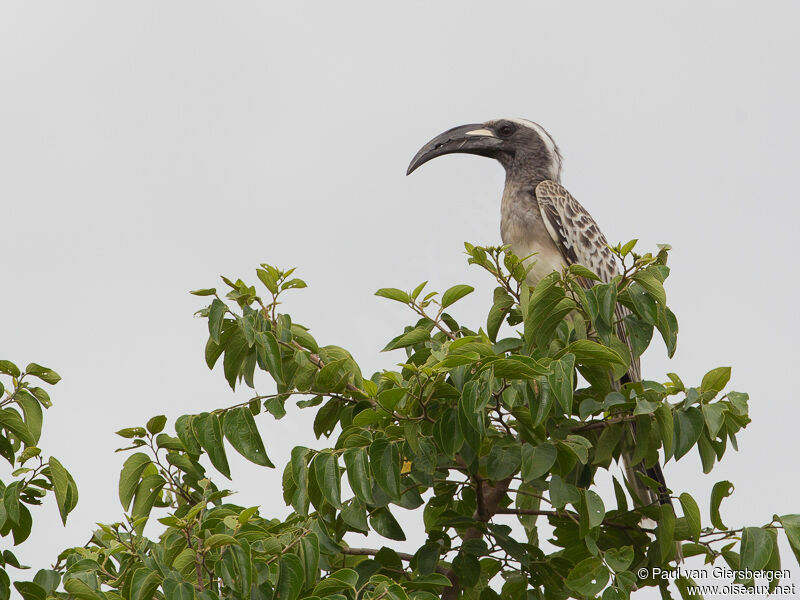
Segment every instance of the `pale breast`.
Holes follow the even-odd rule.
[[[501,237],[504,244],[509,244],[516,255],[522,257],[535,254],[526,260],[526,264],[534,264],[528,276],[528,282],[533,285],[545,276],[556,270],[560,271],[567,264],[544,224],[540,210],[534,196],[523,191],[512,189],[507,185],[503,195],[501,206]]]

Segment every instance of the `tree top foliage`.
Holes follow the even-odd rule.
[[[615,247],[623,272],[607,284],[586,268],[575,264],[528,287],[525,264],[506,247],[465,246],[469,259],[497,282],[485,325],[467,326],[454,318],[451,307],[474,289],[458,284],[440,294],[427,291],[427,281],[409,291],[384,287],[375,294],[406,306],[415,319],[382,350],[403,352],[402,362],[366,377],[347,349],[318,343],[306,328],[281,310],[284,293],[307,285],[293,274],[263,263],[256,271],[259,287],[225,278],[226,294],[211,288],[191,292],[211,302],[197,314],[207,320],[206,364],[219,368],[232,389],[243,384],[253,389],[259,370],[275,380],[277,391],[209,412],[177,416],[169,431],[167,415],[117,432],[129,441],[118,485],[124,519],[99,526],[86,546],[63,550],[52,567],[13,585],[26,598],[210,600],[214,598],[367,600],[455,598],[490,599],[627,598],[638,589],[657,585],[668,599],[667,580],[640,576],[640,568],[676,569],[676,542],[685,557],[699,556],[707,563],[722,561],[734,570],[779,569],[778,531],[782,529],[800,558],[800,515],[776,516],[770,523],[731,529],[723,522],[719,505],[734,490],[730,481],[717,482],[708,500],[710,523],[703,523],[697,501],[686,491],[669,491],[674,503],[642,505],[628,480],[611,467],[625,451],[642,465],[681,460],[695,447],[708,474],[749,422],[747,394],[725,390],[731,368],[713,368],[694,386],[686,386],[676,374],[619,385],[618,380],[658,333],[670,357],[676,350],[678,321],[666,304],[667,248],[639,256],[633,242]],[[8,361],[0,361],[0,371],[13,382],[0,405],[0,455],[19,468],[1,489],[0,534],[21,543],[31,528],[30,506],[52,490],[64,519],[77,502],[76,484],[56,458],[45,462],[36,446],[49,396],[29,378],[57,383],[56,373],[32,363],[24,372]],[[293,513],[283,520],[230,501],[230,449],[257,465],[275,469],[255,420],[268,413],[278,420],[294,407],[315,410],[314,434],[329,444],[322,451],[296,446],[283,470],[282,496]],[[396,515],[409,510],[426,533],[425,542],[412,553],[397,551],[395,542],[407,539]],[[616,336],[617,305],[624,306],[632,350]],[[373,532],[386,540],[380,547],[358,547],[359,535]],[[0,568],[0,600],[9,597],[9,576]],[[597,480],[612,481],[614,498],[597,493]],[[690,578],[675,579],[679,594],[688,598]],[[19,566],[11,551],[3,551],[5,568]],[[659,483],[637,474],[654,491]],[[553,536],[543,540],[543,521]]]

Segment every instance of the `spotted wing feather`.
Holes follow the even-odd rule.
[[[596,222],[582,205],[561,185],[553,181],[545,180],[537,185],[535,192],[545,226],[551,237],[569,264],[580,264],[590,269],[598,275],[603,282],[609,282],[618,272],[618,266],[615,257],[609,248],[607,241]],[[631,344],[622,319],[629,312],[617,304],[616,317],[618,322],[617,331],[619,338],[631,348]],[[640,380],[640,368],[638,359],[632,357],[631,366],[627,375],[633,380]],[[589,281],[583,281],[587,287],[593,284]]]

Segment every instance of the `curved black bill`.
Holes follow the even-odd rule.
[[[486,156],[491,156],[502,141],[482,124],[469,124],[456,127],[442,133],[431,140],[422,147],[413,158],[407,170],[407,176],[420,166],[434,158],[447,154],[458,153],[468,153]]]

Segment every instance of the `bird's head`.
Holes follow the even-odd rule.
[[[408,167],[407,174],[411,173],[423,164],[436,157],[454,153],[469,153],[496,159],[511,173],[556,181],[560,181],[561,163],[561,156],[557,147],[551,136],[539,124],[523,119],[498,119],[483,123],[464,125],[450,129],[432,139],[419,150]]]

